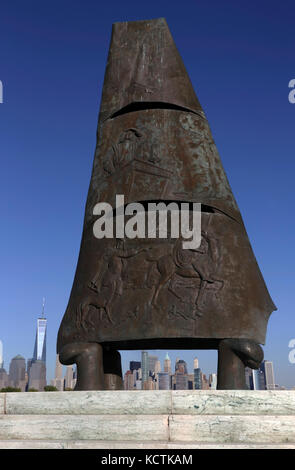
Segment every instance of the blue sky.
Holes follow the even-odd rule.
[[[54,371],[56,335],[68,301],[79,251],[85,205],[95,148],[97,120],[112,22],[165,17],[207,117],[233,191],[238,203],[258,262],[272,297],[279,310],[270,317],[265,348],[265,358],[274,361],[276,382],[287,387],[295,386],[295,365],[288,362],[288,343],[295,335],[294,294],[295,263],[294,250],[294,140],[295,106],[288,102],[288,83],[295,75],[295,39],[294,34],[295,6],[293,1],[181,1],[113,1],[109,2],[64,0],[47,2],[14,0],[1,2],[0,31],[0,79],[3,84],[3,102],[0,106],[0,149],[1,161],[0,302],[1,327],[0,338],[3,342],[5,367],[17,353],[27,358],[32,356],[35,336],[36,320],[42,309],[42,297],[46,298],[45,310],[48,318],[48,379],[52,378]],[[177,356],[186,359],[191,370],[194,355],[198,357],[205,373],[216,372],[216,351],[174,352],[170,355],[173,360]],[[129,359],[140,359],[140,351],[123,353],[123,369],[127,367]],[[161,351],[158,357],[163,358],[167,351]]]

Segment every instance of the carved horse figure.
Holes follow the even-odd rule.
[[[178,239],[175,244],[172,253],[168,253],[158,258],[149,253],[146,257],[146,261],[156,262],[157,271],[160,275],[159,281],[154,291],[153,296],[151,301],[152,305],[157,306],[158,297],[161,290],[169,280],[169,290],[180,299],[173,287],[173,277],[176,274],[184,278],[197,278],[201,280],[201,286],[196,301],[196,307],[198,307],[198,301],[200,301],[205,290],[207,283],[214,282],[213,275],[216,269],[218,258],[217,244],[214,238],[209,239],[208,234],[202,231],[202,238],[200,246],[196,249],[183,249],[182,244],[182,239]]]

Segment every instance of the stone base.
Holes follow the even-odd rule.
[[[0,393],[0,449],[172,449],[194,449],[295,448],[295,391],[236,391],[221,390],[217,391],[104,391]]]

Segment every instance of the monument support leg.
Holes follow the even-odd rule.
[[[121,363],[121,356],[119,351],[108,348],[103,348],[103,357],[104,379],[105,390],[122,390],[123,388],[122,370]]]
[[[218,366],[217,389],[222,390],[233,390],[246,389],[245,374],[245,366],[249,367],[253,369],[258,369],[263,359],[263,351],[260,345],[251,340],[243,339],[225,339],[220,341],[218,351]]]
[[[59,357],[62,364],[69,365],[75,363],[77,364],[77,381],[75,390],[104,390],[103,352],[103,350],[101,345],[97,343],[73,343],[65,346],[60,353]]]

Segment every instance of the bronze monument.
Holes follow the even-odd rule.
[[[264,356],[260,344],[264,344],[268,319],[275,307],[268,292],[251,247],[240,212],[231,190],[205,116],[164,19],[157,20],[114,23],[102,95],[93,168],[85,211],[83,232],[78,263],[69,302],[58,333],[57,351],[63,364],[77,363],[78,376],[76,390],[122,389],[121,359],[118,350],[131,349],[218,349],[218,389],[245,389],[245,367],[258,368]],[[124,195],[125,204],[137,202],[147,207],[150,202],[201,203],[202,241],[197,249],[184,249],[181,238],[128,238],[123,234],[114,238],[95,238],[93,228],[97,217],[94,208],[100,200],[116,207],[116,195]]]

